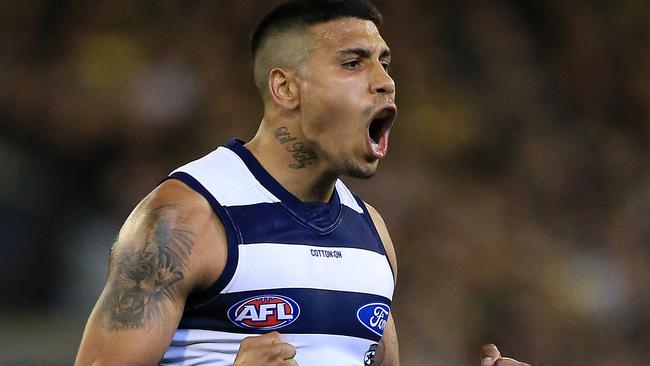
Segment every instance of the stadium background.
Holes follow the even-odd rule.
[[[539,365],[642,365],[650,358],[650,54],[650,3],[641,0],[501,1],[494,2],[401,0],[376,2],[387,20],[382,33],[394,52],[393,74],[398,86],[399,118],[392,134],[390,153],[374,180],[349,183],[384,214],[400,258],[400,277],[394,303],[404,365],[477,365],[479,345],[486,340],[499,344],[503,352]],[[251,138],[261,117],[262,108],[253,86],[247,40],[254,23],[277,1],[6,1],[0,8],[0,222],[2,258],[0,269],[0,365],[71,365],[85,321],[104,281],[109,246],[130,209],[173,168],[210,150],[231,137]]]

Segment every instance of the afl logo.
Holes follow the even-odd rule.
[[[285,296],[275,295],[265,295],[252,297],[241,301],[232,306],[228,311],[228,318],[236,325],[243,328],[251,328],[263,330],[270,330],[282,328],[290,324],[296,320],[300,313],[299,305],[292,299]]]
[[[373,303],[362,306],[357,312],[357,318],[363,325],[374,333],[381,337],[384,331],[390,310],[389,306],[383,303]]]

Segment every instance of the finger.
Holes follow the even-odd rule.
[[[248,348],[282,342],[279,332],[272,332],[267,334],[256,336],[247,337],[243,339],[240,345],[240,349],[248,349]]]
[[[283,362],[283,366],[299,366],[296,360],[290,359],[291,360],[286,360]]]
[[[268,333],[263,336],[269,339],[271,344],[276,343],[281,343],[283,342],[281,338],[280,333],[276,331],[273,332],[269,333]]]
[[[497,359],[493,366],[529,366],[531,365],[521,362],[520,362],[511,358],[505,357],[504,357]]]
[[[482,346],[481,351],[481,356],[482,358],[486,357],[490,357],[494,359],[495,360],[501,358],[501,355],[497,347],[493,344],[486,344]]]
[[[497,347],[493,344],[487,344],[482,346],[481,351],[481,366],[491,366],[495,364],[495,361],[501,357],[500,353]]]
[[[294,358],[296,354],[296,347],[288,343],[280,343],[278,344],[274,344],[274,346],[277,349],[279,358],[283,360],[289,360]]]
[[[495,362],[496,361],[492,358],[488,356],[486,356],[481,359],[481,366],[493,366]]]

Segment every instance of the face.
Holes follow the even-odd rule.
[[[387,71],[390,60],[390,51],[375,25],[370,21],[353,18],[343,18],[310,27],[315,45],[299,74],[301,129],[307,144],[334,174],[366,178],[375,174],[379,160],[386,156],[390,128],[396,115],[395,96],[395,85]]]

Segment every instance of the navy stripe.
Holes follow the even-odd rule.
[[[190,294],[186,302],[186,308],[199,307],[210,301],[222,291],[232,278],[235,272],[238,261],[238,244],[239,242],[236,228],[232,219],[229,214],[210,192],[199,182],[193,177],[187,173],[183,172],[175,172],[166,179],[176,179],[181,181],[200,194],[207,200],[220,219],[225,229],[228,247],[226,265],[220,277],[207,289],[199,293]]]
[[[357,317],[357,312],[365,305],[375,303],[382,303],[390,308],[391,300],[382,296],[359,293],[327,290],[296,288],[274,289],[223,294],[208,305],[198,309],[191,309],[186,311],[179,325],[179,329],[199,329],[250,334],[261,334],[269,331],[241,327],[237,325],[227,317],[228,310],[234,305],[248,298],[262,295],[278,295],[287,297],[295,301],[300,306],[300,313],[294,322],[277,330],[282,333],[343,335],[366,339],[377,342],[381,337],[362,324]]]
[[[295,219],[283,209],[281,203],[262,203],[253,205],[225,207],[241,232],[243,244],[260,243],[305,244],[324,247],[346,247],[370,250],[385,255],[377,235],[369,225],[363,215],[344,205],[341,213],[341,219],[338,226],[326,234],[317,232],[308,227],[298,225]]]
[[[237,139],[233,139],[224,146],[232,151],[240,157],[248,169],[261,184],[281,201],[284,208],[293,215],[302,224],[309,227],[318,232],[322,233],[326,233],[334,229],[340,221],[340,215],[341,207],[339,195],[335,188],[329,202],[303,202],[286,189],[272,176],[268,173],[255,157],[244,145],[243,141]]]

